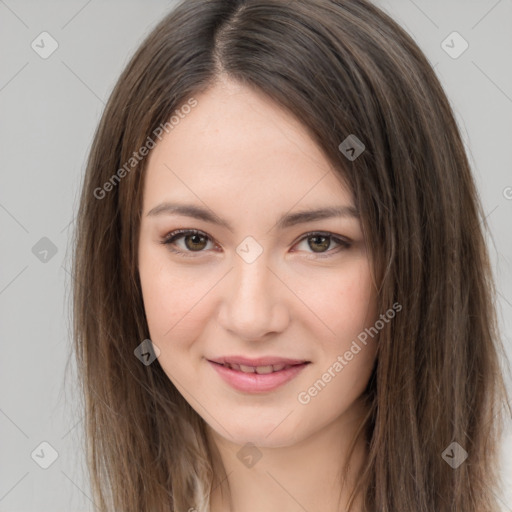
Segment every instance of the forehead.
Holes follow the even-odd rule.
[[[325,201],[351,204],[351,196],[334,172],[331,164],[310,137],[307,130],[298,120],[258,91],[230,82],[221,82],[204,93],[194,96],[197,103],[158,143],[149,156],[145,180],[144,200],[146,211],[150,205],[146,202],[185,196],[191,199],[223,199],[234,205],[265,208],[273,205],[290,208],[300,200],[302,206],[309,201]]]

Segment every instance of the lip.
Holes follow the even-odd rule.
[[[249,366],[254,366],[252,367],[260,366],[277,365],[281,364],[286,365],[297,365],[310,362],[309,361],[277,357],[275,356],[269,356],[251,359],[243,356],[227,356],[214,359],[207,359],[211,362],[222,364],[233,364]]]
[[[248,373],[232,369],[222,365],[222,363],[208,360],[208,362],[225,382],[238,391],[249,393],[263,393],[272,391],[287,383],[297,376],[309,363],[299,361],[288,367],[281,370],[266,374]],[[280,358],[263,358],[258,360],[254,360],[247,366],[265,366],[269,364],[260,364],[259,361],[279,361],[272,364],[291,364],[282,362],[288,360]],[[245,358],[237,358],[238,361],[242,361],[242,363],[233,363],[236,364],[244,364],[244,361],[251,361]],[[253,364],[254,361],[258,361],[259,364]]]

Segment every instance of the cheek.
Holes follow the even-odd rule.
[[[301,291],[299,295],[314,314],[311,320],[317,324],[315,328],[312,324],[309,328],[318,331],[318,337],[326,341],[328,352],[331,348],[340,350],[370,324],[375,321],[376,311],[376,296],[370,273],[370,269],[367,259],[361,257],[348,261],[342,271],[336,272],[331,271],[323,273],[316,272],[314,279],[305,277],[299,287]]]
[[[346,272],[315,279],[315,286],[309,285],[304,290],[304,296],[308,297],[308,304],[322,322],[316,322],[315,341],[323,354],[315,372],[301,390],[301,396],[297,398],[301,408],[305,407],[306,416],[311,428],[315,426],[317,421],[329,421],[340,415],[349,408],[365,389],[373,367],[377,350],[377,340],[366,334],[365,329],[373,326],[377,318],[376,305],[376,293],[372,282],[369,264],[366,259],[361,258],[353,261],[345,267]],[[313,331],[313,325],[308,328]]]
[[[169,255],[159,246],[153,247],[148,240],[139,250],[139,271],[144,305],[149,331],[149,337],[161,352],[159,359],[161,365],[168,373],[180,374],[185,360],[200,360],[204,351],[204,346],[197,341],[205,330],[207,323],[215,316],[215,302],[212,297],[223,274],[215,273],[206,266],[171,263]]]
[[[167,256],[161,247],[152,248],[149,244],[140,248],[139,255],[139,271],[144,305],[151,339],[160,347],[166,341],[173,338],[182,339],[185,325],[189,329],[190,315],[200,298],[201,287],[197,278],[191,280],[187,273],[180,270],[175,266],[169,265]]]

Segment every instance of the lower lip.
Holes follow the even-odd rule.
[[[240,391],[251,393],[255,393],[272,391],[283,385],[291,380],[295,377],[306,367],[308,363],[304,363],[299,365],[295,365],[285,369],[267,374],[247,373],[237,371],[216,363],[209,361],[209,362],[223,379],[234,388]]]

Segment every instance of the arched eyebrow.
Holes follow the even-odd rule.
[[[355,207],[351,206],[332,206],[309,210],[304,210],[292,213],[285,213],[280,217],[275,226],[279,231],[296,225],[336,217],[354,218],[359,219],[359,213]],[[186,216],[221,226],[227,229],[231,232],[235,232],[233,226],[227,221],[221,218],[211,210],[198,205],[164,202],[151,209],[146,216],[169,215],[179,215]]]

